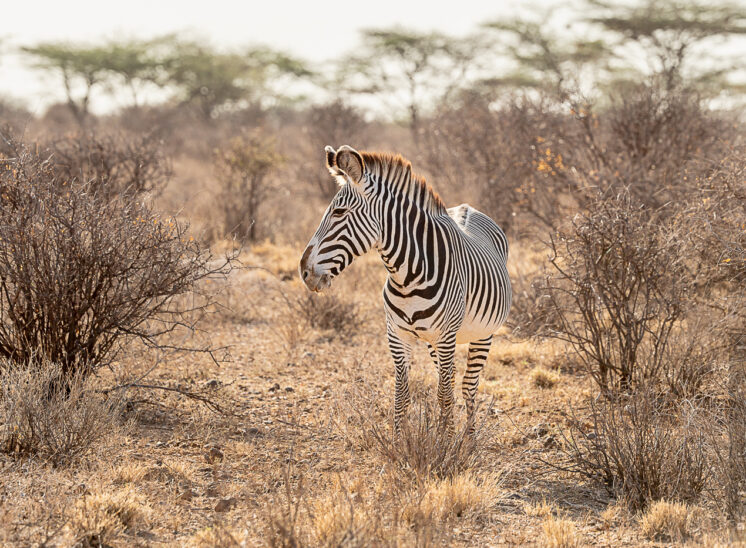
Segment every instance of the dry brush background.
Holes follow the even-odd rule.
[[[401,546],[722,544],[746,542],[746,433],[744,311],[746,272],[746,169],[742,112],[718,95],[725,84],[685,70],[688,48],[707,37],[736,33],[738,20],[715,10],[680,12],[687,25],[647,12],[659,27],[626,37],[659,62],[653,75],[597,84],[591,100],[572,81],[603,56],[588,43],[569,49],[528,23],[490,26],[520,40],[524,73],[497,83],[486,79],[462,89],[445,89],[437,101],[417,102],[421,73],[400,73],[412,83],[410,102],[399,121],[380,119],[354,106],[355,90],[343,89],[329,102],[287,104],[263,87],[247,91],[235,73],[238,57],[222,57],[192,43],[177,43],[178,56],[156,62],[181,92],[170,101],[96,116],[79,96],[36,117],[5,101],[0,107],[0,544],[14,546]],[[392,438],[393,381],[380,294],[386,273],[374,255],[359,258],[324,295],[308,294],[296,274],[299,256],[336,187],[323,168],[323,145],[401,152],[451,205],[468,201],[504,226],[511,242],[509,269],[516,293],[511,318],[498,334],[479,386],[477,433],[450,438],[438,422],[435,404],[436,373],[424,348],[418,349],[411,378],[414,403],[401,439]],[[399,32],[366,34],[368,46],[390,54],[423,55],[424,66],[434,71],[447,53],[452,63],[481,60],[489,54],[478,44]],[[262,58],[261,84],[272,79],[268,67],[307,76],[300,66],[266,53],[241,68],[254,71]],[[228,79],[194,88],[206,58]],[[627,12],[599,23],[622,34],[639,21]],[[686,44],[678,58],[671,42],[645,40],[662,29]],[[59,60],[60,50],[37,50],[33,55]],[[370,76],[358,58],[342,64]],[[456,361],[463,373],[465,347]]]

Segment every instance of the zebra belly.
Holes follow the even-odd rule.
[[[456,334],[456,343],[459,344],[467,343],[484,339],[495,333],[499,327],[499,323],[492,322],[487,324],[486,321],[480,321],[476,318],[468,318],[467,316]]]

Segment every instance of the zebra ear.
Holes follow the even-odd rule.
[[[345,176],[354,183],[358,183],[362,180],[365,164],[363,159],[359,152],[347,145],[344,145],[338,149],[335,158],[335,163]]]
[[[326,162],[327,168],[332,175],[335,176],[340,175],[339,169],[335,165],[335,158],[336,152],[331,146],[327,145],[325,148],[326,158]]]

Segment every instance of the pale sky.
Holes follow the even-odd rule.
[[[171,32],[193,33],[226,48],[255,44],[263,44],[287,51],[313,62],[332,59],[354,48],[361,28],[399,25],[418,30],[439,30],[455,35],[462,35],[474,30],[480,23],[517,13],[527,6],[527,2],[504,0],[459,0],[455,1],[397,0],[376,0],[368,2],[316,2],[300,0],[180,0],[132,0],[118,1],[96,0],[21,0],[4,2],[0,11],[0,36],[3,40],[5,53],[0,58],[0,94],[19,100],[38,115],[51,100],[62,98],[59,82],[27,69],[22,59],[12,52],[15,48],[44,41],[66,40],[84,42],[115,38],[147,38]]]
[[[561,32],[575,2],[564,0],[395,0],[316,2],[305,0],[122,0],[0,0],[0,96],[16,100],[36,114],[42,114],[48,104],[64,99],[59,78],[28,68],[28,60],[16,53],[18,47],[46,41],[68,41],[90,43],[111,39],[148,38],[174,32],[206,39],[215,45],[226,49],[259,44],[286,51],[317,65],[351,51],[358,42],[360,30],[366,28],[399,26],[422,31],[437,30],[456,36],[464,35],[477,29],[480,23],[523,14],[541,19],[552,6],[558,7],[548,22]],[[93,98],[92,110],[99,111],[112,107],[111,100]],[[743,52],[745,43],[743,38],[727,47],[727,52]]]

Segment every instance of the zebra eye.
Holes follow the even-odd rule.
[[[336,208],[332,211],[331,215],[334,217],[340,217],[347,213],[348,209],[346,208]]]

